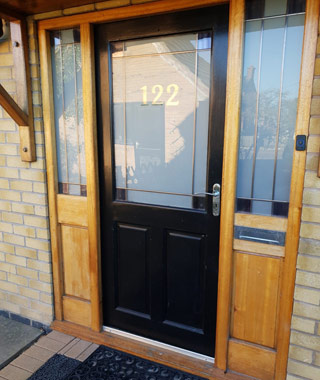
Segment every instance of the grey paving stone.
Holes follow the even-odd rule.
[[[20,368],[33,373],[43,365],[43,362],[35,358],[30,357],[24,354],[22,354],[12,362],[11,363],[12,365]]]
[[[60,350],[65,346],[65,344],[54,340],[49,338],[46,336],[44,337],[42,337],[37,341],[36,346],[38,346],[46,349],[55,353],[56,353]]]
[[[45,362],[51,358],[55,353],[44,348],[33,345],[33,346],[28,349],[28,350],[24,352],[24,354],[32,358],[34,358],[39,360],[43,362]]]
[[[86,360],[99,346],[99,345],[93,343],[83,352],[79,355],[76,359],[82,362]]]
[[[21,352],[27,348],[36,340],[42,335],[42,331],[32,327],[10,319],[0,316],[0,369],[7,365],[10,361],[17,357]]]
[[[66,356],[75,359],[87,349],[91,344],[91,342],[80,340],[71,348],[64,354]]]
[[[58,354],[62,355],[66,355],[64,354],[73,347],[76,343],[80,341],[80,339],[78,338],[76,338],[73,340],[61,349],[58,353]]]
[[[10,364],[0,371],[0,376],[3,377],[8,380],[24,380],[28,379],[31,375],[32,373],[30,372],[14,366]]]
[[[74,339],[74,337],[70,335],[65,334],[57,331],[52,331],[46,336],[49,337],[51,339],[67,344]]]

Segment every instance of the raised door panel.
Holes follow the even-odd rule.
[[[203,318],[204,300],[203,298],[205,285],[204,235],[197,235],[188,233],[174,232],[168,232],[166,240],[165,269],[166,286],[165,317],[164,323],[170,325],[179,325],[182,329],[192,330],[196,329],[199,333],[203,334],[204,324]]]
[[[233,316],[231,333],[232,337],[257,344],[269,347],[275,347],[276,324],[278,304],[279,280],[281,265],[280,259],[243,253],[235,251],[234,295],[233,304]]]
[[[90,300],[90,281],[89,258],[88,232],[87,229],[71,226],[61,225],[62,248],[63,264],[64,292],[67,295],[84,299]]]
[[[116,239],[115,268],[116,266],[115,279],[115,305],[116,309],[125,313],[137,315],[148,318],[150,313],[149,290],[149,257],[148,230],[147,228],[135,226],[127,224],[118,224],[116,230],[117,234]]]

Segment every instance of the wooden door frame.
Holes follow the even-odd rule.
[[[44,120],[45,128],[51,237],[53,264],[55,313],[57,322],[55,324],[56,328],[72,330],[72,326],[66,322],[60,323],[63,319],[62,304],[62,271],[59,251],[61,243],[58,236],[57,203],[57,183],[53,94],[51,68],[49,31],[63,28],[80,27],[82,56],[85,140],[86,160],[88,180],[87,197],[91,293],[91,317],[91,335],[101,331],[102,325],[100,251],[100,235],[96,122],[93,24],[127,19],[215,5],[229,2],[218,0],[175,0],[162,0],[149,3],[45,20],[38,21]],[[230,325],[233,265],[233,234],[235,211],[235,202],[241,93],[244,28],[244,10],[245,0],[230,0],[226,102],[222,188],[217,317],[215,367],[223,371],[227,371],[227,359]],[[280,291],[282,301],[280,305],[280,317],[277,340],[276,379],[284,379],[286,374],[295,278],[305,168],[306,152],[294,151],[287,234],[291,237],[285,243],[284,273]],[[308,129],[319,16],[319,0],[307,0],[307,4],[297,116],[296,133],[308,135]],[[83,337],[84,333],[74,328]]]

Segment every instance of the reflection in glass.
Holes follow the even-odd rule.
[[[59,193],[86,196],[86,175],[84,141],[83,109],[82,86],[82,69],[81,58],[80,35],[79,29],[69,29],[51,33],[51,46],[54,101],[56,133],[57,155]]]
[[[238,167],[237,194],[237,210],[258,214],[287,216],[288,208],[296,116],[304,21],[304,15],[300,14],[260,20],[246,21],[244,56],[239,156]],[[274,6],[274,2],[269,1],[270,9]],[[281,3],[276,3],[279,8]]]
[[[206,188],[209,100],[211,51],[211,36],[207,33],[191,33],[180,35],[112,43],[113,115],[114,144],[117,199],[135,202],[186,208],[203,208]]]
[[[246,0],[246,20],[259,19],[266,17],[273,17],[300,13],[305,12],[306,2],[305,0]]]

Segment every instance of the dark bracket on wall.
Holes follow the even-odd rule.
[[[32,99],[31,82],[28,47],[27,26],[25,19],[20,15],[7,11],[1,10],[0,17],[10,21],[10,25],[11,39],[13,47],[13,54],[15,73],[17,99],[16,102],[0,83],[0,104],[4,109],[13,119],[19,127],[20,141],[20,150],[21,160],[29,162],[36,161],[36,156],[34,132]]]

